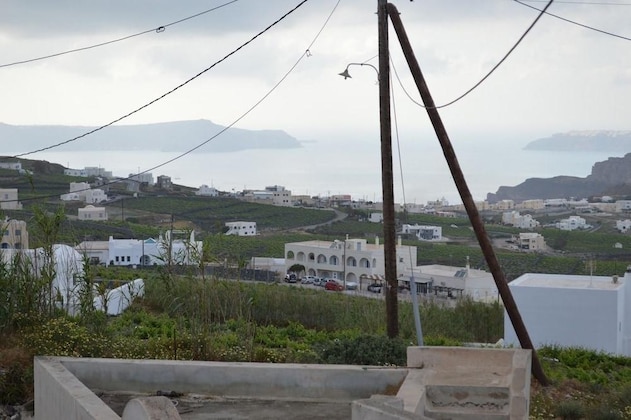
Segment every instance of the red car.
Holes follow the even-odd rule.
[[[328,280],[325,285],[325,290],[341,291],[344,289],[342,284],[339,283],[335,280],[331,280]]]

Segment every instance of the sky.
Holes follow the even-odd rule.
[[[176,91],[116,124],[128,124],[201,119],[248,129],[281,129],[300,140],[326,143],[352,158],[352,152],[341,146],[346,139],[378,147],[379,125],[377,73],[369,67],[350,66],[351,79],[346,80],[338,75],[349,63],[367,62],[377,66],[377,0],[308,0],[276,25],[226,59],[222,59],[299,4],[301,0],[191,0],[184,2],[157,0],[79,2],[66,0],[4,0],[0,8],[0,122],[15,125],[104,125],[148,103],[223,60]],[[500,153],[487,139],[522,143],[556,133],[574,130],[629,130],[628,115],[631,99],[631,55],[629,51],[631,0],[587,1],[555,1],[547,12],[611,34],[597,32],[545,14],[512,53],[482,84],[458,102],[439,110],[453,144],[477,142]],[[508,53],[539,13],[513,0],[403,0],[392,3],[397,7],[436,105],[451,102],[480,81]],[[395,125],[404,142],[428,141],[437,146],[426,112],[413,101],[421,102],[392,28],[390,32],[390,56],[400,82],[392,71]],[[147,33],[99,47],[16,65],[9,64],[111,41],[147,31]],[[542,9],[548,2],[528,0],[528,5]],[[171,23],[214,8],[208,12],[176,24]],[[179,139],[193,147],[198,139]],[[51,145],[66,139],[50,139]]]

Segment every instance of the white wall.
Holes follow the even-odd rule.
[[[534,347],[556,344],[566,347],[575,346],[617,354],[623,354],[622,337],[622,324],[624,308],[623,288],[611,289],[521,286],[512,282],[509,286]],[[505,344],[519,346],[519,342],[507,314],[505,314]]]

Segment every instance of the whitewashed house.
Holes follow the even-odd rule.
[[[88,204],[96,204],[107,200],[107,196],[102,189],[91,189],[90,184],[86,182],[71,182],[70,184],[69,193],[63,194],[59,197],[62,201],[82,201]]]
[[[521,215],[519,211],[512,211],[508,212],[502,212],[502,223],[508,225],[521,229],[533,229],[539,226],[539,222],[532,217],[532,215],[528,214]]]
[[[0,209],[5,210],[22,210],[22,204],[18,200],[18,188],[0,188]]]
[[[569,218],[561,220],[555,224],[555,227],[561,230],[571,231],[579,229],[587,229],[591,227],[591,225],[587,224],[585,219],[579,216],[570,216]]]
[[[224,226],[228,227],[228,231],[225,233],[226,235],[247,236],[257,236],[257,227],[256,222],[237,221],[235,222],[226,222]]]
[[[369,217],[369,221],[373,223],[382,223],[383,221],[383,213],[381,212],[372,212]]]
[[[195,193],[195,195],[202,196],[216,197],[219,195],[219,191],[215,188],[211,186],[210,188],[207,184],[202,184]]]
[[[628,267],[623,278],[604,276],[543,274],[527,273],[509,283],[509,287],[534,347],[546,345],[557,345],[565,347],[580,347],[628,357],[631,357],[631,267]],[[505,313],[504,327],[505,333],[504,341],[507,346],[520,346],[509,316]]]
[[[96,207],[91,205],[87,205],[86,207],[78,209],[78,220],[91,221],[108,221],[108,216],[105,207]]]
[[[520,250],[531,251],[542,251],[546,249],[546,245],[544,237],[540,234],[535,232],[520,232],[516,239],[517,246]]]
[[[109,238],[108,247],[108,254],[107,261],[108,265],[139,266],[164,265],[171,263],[177,265],[185,265],[198,264],[202,255],[202,242],[195,240],[194,232],[190,232],[189,238],[179,239],[174,238],[174,234],[180,232],[167,231],[163,237],[161,234],[158,240],[151,238],[145,240],[133,239],[119,239]]]
[[[109,260],[109,241],[85,241],[76,246],[75,245],[75,250],[83,256],[85,260],[94,265],[99,264],[107,264]]]
[[[414,225],[406,224],[402,224],[402,234],[414,235],[418,240],[434,241],[438,241],[442,240],[442,227],[438,226]]]
[[[280,206],[293,206],[292,196],[291,195],[291,191],[286,189],[282,186],[274,185],[276,186],[270,186],[266,187],[266,191],[272,192],[272,201],[273,205]]]
[[[19,172],[22,173],[23,171],[22,167],[21,162],[0,162],[0,168],[5,169],[14,170]]]

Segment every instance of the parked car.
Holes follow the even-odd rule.
[[[313,276],[307,275],[309,276],[304,276],[301,280],[301,284],[313,284],[315,279],[315,276]]]
[[[288,273],[290,274],[286,274],[285,278],[285,282],[290,283],[296,283],[297,281],[297,277],[295,273]]]
[[[358,283],[354,281],[346,281],[345,285],[347,290],[357,290],[358,288]]]
[[[329,279],[325,284],[325,290],[341,291],[344,289],[343,285],[338,282],[338,281],[331,279]]]
[[[367,290],[373,293],[381,293],[382,291],[383,285],[380,283],[371,283],[367,288]]]
[[[327,279],[325,278],[316,277],[314,281],[314,285],[322,287],[324,287],[327,281]]]

